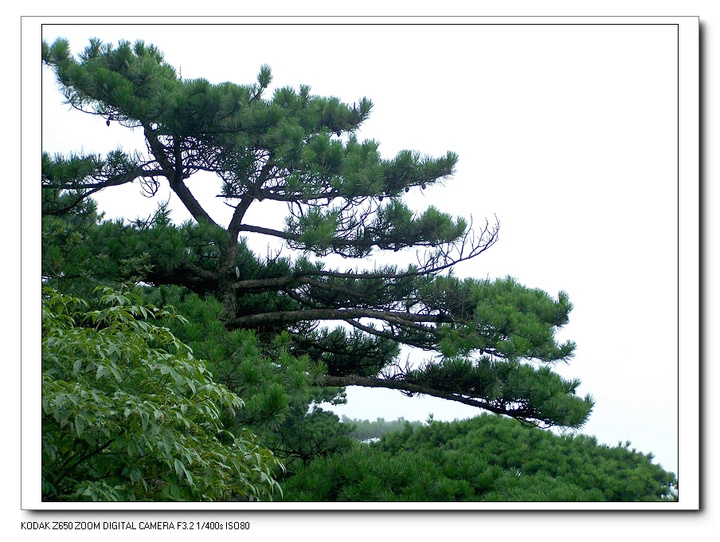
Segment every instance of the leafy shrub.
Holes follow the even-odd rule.
[[[257,445],[254,435],[248,431],[229,432],[221,422],[222,412],[239,410],[244,406],[240,398],[215,381],[203,362],[194,357],[192,351],[167,329],[151,322],[156,318],[183,318],[172,311],[142,304],[139,297],[129,292],[100,288],[100,307],[91,311],[87,302],[45,288],[43,298],[42,364],[43,368],[42,408],[42,491],[44,500],[73,500],[118,501],[269,499],[280,487],[271,475],[278,462],[269,451]]]

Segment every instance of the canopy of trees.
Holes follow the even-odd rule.
[[[454,266],[484,254],[497,240],[499,224],[486,222],[479,227],[431,207],[417,214],[402,201],[405,194],[451,177],[458,158],[452,151],[435,159],[410,150],[383,158],[376,140],[359,141],[355,134],[373,107],[365,97],[350,106],[334,97],[313,96],[308,86],[270,90],[271,69],[262,67],[255,83],[247,85],[181,79],[154,45],[122,42],[116,46],[95,40],[74,57],[66,40],[43,44],[43,63],[53,71],[68,103],[79,111],[144,134],[145,152],[114,150],[104,155],[43,155],[43,281],[56,290],[96,305],[128,298],[109,293],[99,297],[97,288],[132,288],[133,312],[122,302],[117,310],[125,316],[111,323],[143,331],[136,337],[117,335],[118,346],[81,362],[53,358],[58,342],[47,343],[48,371],[44,386],[48,439],[70,439],[54,445],[47,441],[47,495],[55,497],[77,495],[95,498],[265,498],[272,484],[265,478],[275,459],[298,467],[353,451],[352,429],[321,405],[343,402],[345,386],[381,387],[456,401],[533,426],[581,428],[592,412],[593,398],[577,396],[578,380],[566,380],[553,371],[553,364],[570,361],[576,345],[556,340],[556,332],[567,323],[572,306],[564,291],[552,296],[509,277],[493,280],[455,277]],[[144,395],[161,382],[179,404],[170,407],[205,416],[182,401],[195,401],[196,387],[213,386],[216,409],[205,423],[196,418],[186,423],[202,425],[206,438],[226,459],[235,447],[257,454],[255,478],[244,472],[245,486],[233,486],[228,479],[211,487],[199,487],[193,470],[175,472],[188,484],[182,488],[168,473],[169,449],[131,440],[124,454],[155,458],[148,471],[102,464],[106,450],[121,443],[109,428],[134,407],[95,405],[87,419],[75,407],[54,399],[56,380],[64,382],[71,382],[95,397],[88,375],[119,387],[111,392]],[[146,197],[154,196],[161,185],[168,186],[194,220],[175,224],[165,203],[148,219],[104,221],[92,196],[99,191],[134,182]],[[121,357],[106,365],[107,352],[157,350],[148,336],[155,329],[136,317],[149,311],[144,306],[174,307],[185,319],[170,318],[170,312],[153,313],[171,346],[165,370],[138,359],[143,371]],[[187,182],[192,177],[214,187],[216,196],[231,209],[231,218],[224,224],[200,202]],[[287,205],[284,229],[250,221],[248,210],[270,201]],[[126,414],[144,430],[150,421],[158,435],[178,429],[163,426],[170,414],[157,405],[142,403],[147,413]],[[247,236],[260,236],[282,241],[291,255],[262,257],[248,249]],[[92,471],[92,476],[153,480],[131,495],[125,485],[75,485]],[[417,262],[410,265],[377,264],[384,256],[409,249],[417,250]],[[78,332],[88,344],[98,339],[84,318]],[[332,255],[355,263],[342,270],[324,260]],[[403,348],[419,356],[419,361],[401,363]],[[189,456],[179,464],[214,470]],[[59,329],[54,313],[48,311],[48,332]],[[89,452],[88,463],[75,449],[80,441]],[[52,478],[70,467],[85,470]],[[160,389],[153,400],[167,401]],[[257,449],[247,430],[260,439]],[[193,374],[179,373],[178,363]]]
[[[346,453],[318,459],[294,473],[283,486],[285,499],[295,501],[633,501],[661,501],[674,499],[677,486],[674,476],[651,462],[652,455],[643,455],[630,448],[629,442],[612,447],[598,444],[594,438],[583,436],[561,436],[495,416],[482,415],[472,419],[448,423],[432,421],[424,427],[406,422],[405,429],[383,435],[379,443],[358,444]]]

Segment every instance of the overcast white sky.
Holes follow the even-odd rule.
[[[366,95],[375,106],[358,137],[378,139],[381,152],[388,157],[405,148],[436,156],[454,150],[460,157],[456,175],[444,187],[429,189],[408,200],[419,209],[428,205],[481,222],[496,215],[501,224],[499,243],[483,256],[457,267],[458,276],[492,277],[511,275],[527,286],[541,288],[554,295],[566,290],[575,307],[561,337],[578,343],[574,360],[556,369],[566,377],[582,379],[581,394],[593,394],[597,406],[583,432],[611,445],[628,440],[643,453],[652,452],[663,467],[677,473],[678,410],[678,125],[678,28],[672,24],[610,25],[341,25],[132,26],[91,24],[71,26],[44,26],[44,39],[69,38],[73,52],[82,51],[91,36],[109,41],[141,39],[158,46],[185,78],[203,77],[213,82],[251,83],[263,63],[272,66],[275,86],[309,84],[315,94],[333,95],[351,103]],[[106,152],[119,146],[144,148],[139,134],[131,134],[114,123],[109,129],[103,120],[68,111],[50,75],[43,82],[43,148],[50,152]],[[416,419],[454,419],[478,415],[480,411],[459,404],[423,397],[408,398],[387,390],[348,389],[349,404],[336,412],[355,418]],[[108,217],[149,216],[159,201],[144,199],[136,187],[111,190],[99,200]],[[220,221],[227,211],[211,192],[207,201],[216,205]],[[189,216],[178,208],[173,217],[180,222]],[[268,211],[258,206],[257,221],[266,219]],[[189,184],[192,189],[212,180],[203,178]],[[159,198],[169,198],[169,188],[162,187]],[[262,251],[267,241],[260,239],[255,246]]]

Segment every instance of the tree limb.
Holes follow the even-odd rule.
[[[513,417],[531,417],[533,413],[524,408],[508,408],[494,405],[485,401],[455,393],[435,389],[407,382],[401,379],[388,379],[372,377],[364,377],[353,375],[346,376],[324,376],[323,385],[335,387],[357,386],[364,387],[394,389],[409,394],[417,393],[453,401],[479,408],[498,414],[507,415]]]
[[[323,320],[346,320],[360,318],[368,318],[381,320],[405,326],[416,327],[422,323],[435,323],[449,320],[446,316],[439,314],[418,314],[376,310],[361,308],[329,309],[317,308],[319,309],[306,309],[291,311],[284,311],[255,314],[237,317],[229,321],[227,325],[229,329],[244,328],[278,324],[291,324],[304,321]]]

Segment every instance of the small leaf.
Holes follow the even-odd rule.
[[[78,437],[81,437],[84,430],[85,424],[83,419],[80,415],[75,418],[75,426],[76,432]]]

